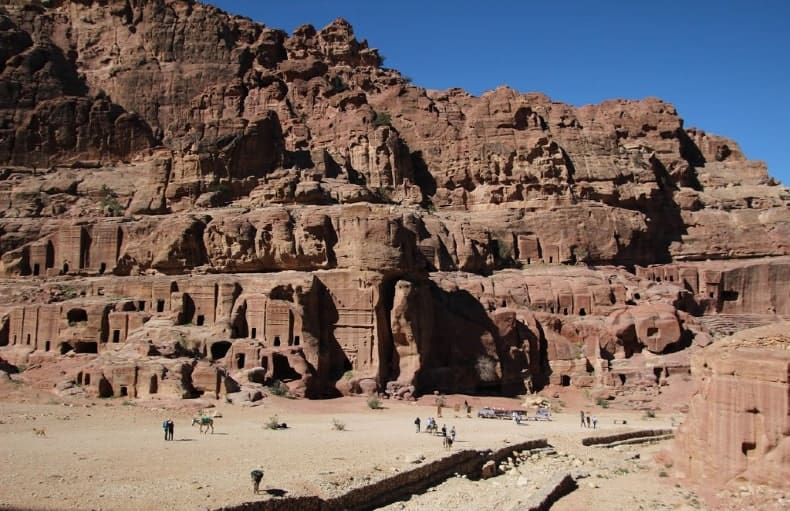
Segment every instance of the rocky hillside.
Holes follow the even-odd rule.
[[[205,393],[256,396],[261,385],[284,380],[292,392],[312,396],[388,390],[394,396],[434,390],[516,393],[553,384],[615,389],[661,385],[677,367],[688,373],[688,351],[715,338],[702,316],[727,312],[733,330],[789,316],[790,192],[770,178],[763,163],[747,160],[733,141],[684,126],[674,107],[656,98],[576,107],[502,87],[476,98],[462,90],[427,91],[383,64],[380,56],[342,18],[319,30],[306,24],[290,34],[190,0],[0,0],[0,272],[7,279],[0,294],[0,354],[12,367],[41,366],[25,372],[42,382],[71,353],[67,381],[50,383],[102,395],[174,393],[188,397]]]

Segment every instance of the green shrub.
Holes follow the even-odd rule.
[[[273,395],[284,397],[288,397],[289,393],[289,389],[284,383],[276,379],[272,384],[272,385],[268,387],[269,392]]]
[[[659,472],[659,477],[668,477],[668,473],[665,471],[663,470]]]
[[[333,92],[338,93],[343,92],[349,89],[348,84],[347,86],[340,76],[336,76],[331,79],[330,84]]]
[[[597,405],[603,408],[608,408],[609,406],[609,401],[603,398],[599,398],[597,399],[596,400],[596,405]]]
[[[381,400],[377,396],[373,395],[375,396],[370,396],[367,400],[367,404],[370,409],[376,410],[381,409],[383,408]]]
[[[99,193],[99,205],[104,213],[110,216],[121,216],[124,210],[123,206],[118,202],[116,193],[105,184],[102,187]]]
[[[389,113],[383,112],[375,112],[375,116],[372,122],[374,127],[383,126],[391,126],[391,117]]]

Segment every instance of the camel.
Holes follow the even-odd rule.
[[[213,427],[214,422],[211,417],[204,416],[202,417],[197,417],[193,418],[192,422],[192,426],[198,423],[199,427],[199,431],[202,433],[208,433],[210,428],[212,435],[214,432],[214,425]],[[205,432],[203,429],[205,426]]]

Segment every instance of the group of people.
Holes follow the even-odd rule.
[[[446,425],[447,424],[443,424],[441,430],[438,429],[438,425],[433,417],[428,417],[426,420],[425,431],[429,433],[436,433],[440,432],[442,437],[448,437],[448,431]],[[422,421],[419,417],[415,417],[414,423],[416,428],[416,433],[420,433]],[[452,426],[449,432],[449,437],[454,442],[456,434],[455,426]]]
[[[597,421],[598,421],[596,416],[592,416],[588,411],[586,414],[583,410],[580,412],[581,422],[581,426],[588,428],[597,429]]]
[[[174,421],[169,418],[163,421],[162,425],[164,432],[164,438],[167,442],[167,440],[173,440],[174,434]]]

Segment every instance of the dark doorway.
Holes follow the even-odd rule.
[[[115,343],[119,343],[120,341],[120,330],[116,329],[113,330],[113,335],[112,342]]]
[[[120,396],[120,397],[124,397],[128,396],[128,388],[125,386],[121,386],[119,390]]]
[[[46,341],[45,344],[45,351],[50,351],[51,343],[50,341]]]
[[[586,312],[585,308],[580,308],[579,311],[579,315],[582,316],[586,316]]]
[[[218,360],[224,358],[231,347],[231,343],[226,341],[219,341],[212,344],[211,349],[211,356],[213,360]]]
[[[149,394],[156,394],[158,391],[158,379],[157,375],[153,374],[155,375],[151,375],[149,385]]]
[[[257,332],[257,328],[253,327],[252,329],[251,327],[251,332],[250,337],[253,339],[257,338],[256,337]]]
[[[33,274],[34,276],[38,276],[40,273],[40,265],[37,263],[35,263],[33,269]]]
[[[246,358],[244,353],[237,353],[235,359],[236,357],[236,365],[237,369],[244,369],[245,365],[245,358]]]
[[[280,336],[275,336],[274,339],[273,344],[275,347],[279,347],[281,345]]]
[[[199,326],[203,326],[204,324],[205,319],[204,315],[198,315],[196,319],[196,325]]]
[[[570,386],[571,382],[571,377],[567,375],[562,375],[561,378],[561,385],[564,386]]]
[[[99,267],[99,274],[104,274],[106,270],[106,263],[101,263]]]
[[[74,349],[75,353],[91,353],[95,354],[98,353],[98,342],[76,342]]]
[[[294,335],[294,344],[295,346],[299,346],[300,342],[300,336],[296,335],[295,337]]]
[[[158,300],[157,301],[157,306],[156,311],[160,313],[164,312],[165,306],[165,300],[160,300],[162,299]]]
[[[70,343],[66,342],[62,342],[60,346],[60,354],[65,354],[73,350],[73,346]]]
[[[285,355],[274,353],[272,357],[273,369],[273,378],[285,382],[297,380],[301,378],[301,375],[290,366],[288,359]]]
[[[74,326],[80,323],[88,322],[88,317],[87,312],[83,309],[72,309],[67,312],[67,320],[70,326]]]

